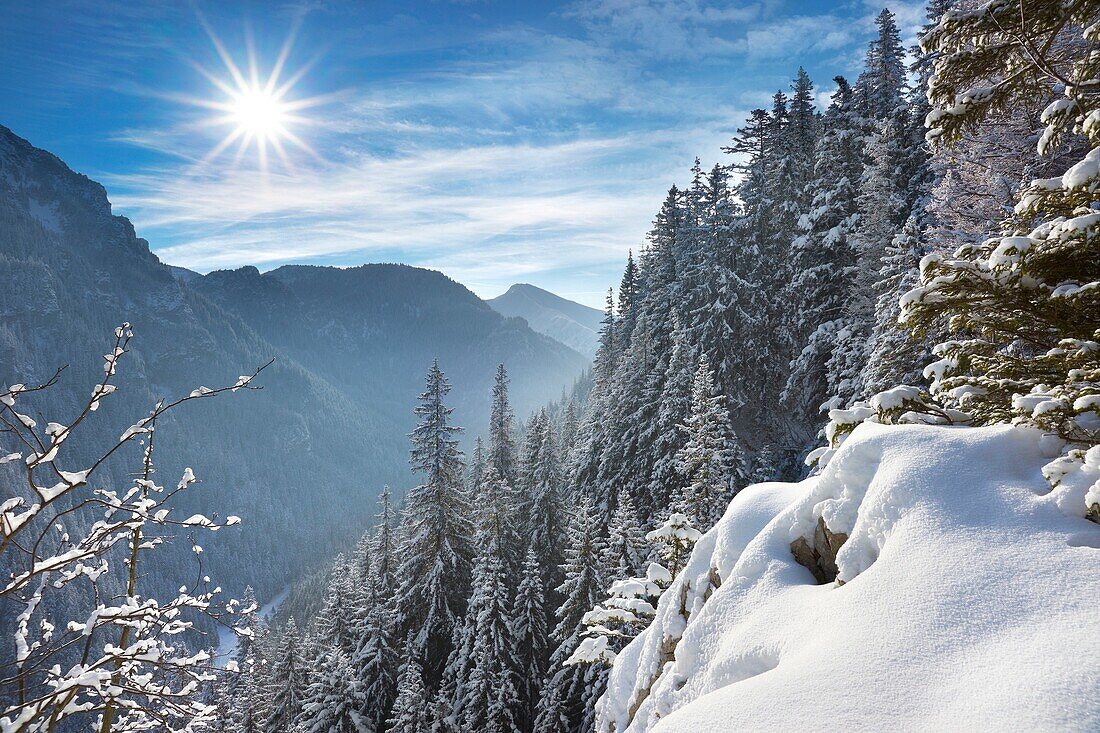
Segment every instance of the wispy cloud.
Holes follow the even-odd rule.
[[[638,248],[667,187],[683,180],[695,154],[713,161],[750,108],[767,104],[775,88],[786,89],[799,63],[829,62],[825,73],[817,75],[819,95],[824,103],[833,73],[850,73],[860,60],[878,8],[857,0],[813,16],[779,0],[733,3],[692,0],[581,0],[544,19],[525,13],[488,23],[480,17],[490,6],[462,6],[468,25],[452,33],[424,23],[423,15],[397,13],[359,25],[348,22],[356,6],[335,0],[316,7],[309,17],[340,22],[340,63],[388,70],[343,80],[297,132],[321,153],[319,160],[299,157],[262,175],[251,165],[203,159],[224,132],[168,103],[157,124],[126,124],[113,131],[113,140],[154,152],[156,160],[135,169],[101,174],[120,212],[128,214],[164,260],[204,271],[253,263],[263,268],[304,261],[346,265],[372,260],[397,260],[441,269],[488,296],[523,278],[576,295],[593,304],[621,266],[627,248]],[[901,16],[907,28],[918,22],[917,0],[907,0]],[[130,86],[128,92],[164,102],[164,91]],[[350,42],[355,32],[378,42]]]

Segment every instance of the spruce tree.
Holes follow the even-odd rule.
[[[618,505],[611,517],[608,527],[606,544],[601,555],[601,575],[608,581],[619,580],[635,576],[643,570],[648,554],[648,549],[630,490],[623,490],[618,493]]]
[[[387,727],[387,733],[428,733],[431,729],[431,716],[429,712],[429,698],[423,679],[421,666],[418,660],[417,643],[410,639],[406,641],[404,654],[397,685],[397,695]]]
[[[734,493],[744,482],[744,462],[729,424],[729,419],[723,397],[716,393],[713,377],[708,360],[702,356],[693,382],[690,414],[683,427],[688,439],[677,455],[680,470],[685,482],[680,495],[672,506],[674,510],[689,516],[701,528],[708,529],[720,519]]]
[[[1100,216],[1096,212],[1095,192],[1100,185],[1100,94],[1095,81],[1100,72],[1095,51],[1100,25],[1100,10],[1094,2],[1049,3],[1027,0],[1018,4],[992,4],[980,12],[949,12],[921,39],[924,49],[935,54],[927,92],[934,109],[928,116],[929,138],[941,147],[955,144],[969,131],[980,128],[990,115],[1033,100],[1037,89],[1054,88],[1062,94],[1041,113],[1045,128],[1036,146],[1041,155],[1074,148],[1075,135],[1084,136],[1084,147],[1060,176],[1035,181],[1022,189],[1015,211],[1003,230],[980,245],[963,245],[951,256],[927,255],[922,263],[920,285],[904,296],[902,318],[923,333],[942,325],[958,336],[935,347],[936,361],[927,368],[934,394],[942,401],[964,408],[980,423],[1020,418],[1082,445],[1100,442],[1100,286]],[[1002,80],[990,87],[990,78]]]
[[[504,364],[500,364],[497,368],[491,396],[489,435],[489,444],[487,464],[495,470],[508,486],[515,486],[517,478],[516,449],[514,438],[514,418],[508,395],[508,379]]]
[[[593,714],[590,704],[602,691],[601,685],[603,672],[587,667],[568,666],[564,664],[579,644],[584,631],[583,616],[602,597],[604,581],[600,574],[599,559],[602,547],[594,503],[586,496],[582,496],[570,525],[569,546],[563,568],[565,579],[557,591],[565,599],[555,612],[558,620],[552,636],[556,646],[550,661],[550,676],[543,690],[536,716],[535,731],[556,731],[562,719],[569,722],[564,730],[584,730],[592,726]]]
[[[509,631],[512,639],[517,677],[517,689],[516,722],[520,730],[528,732],[532,729],[549,655],[547,625],[547,615],[539,560],[533,547],[527,550],[512,610]]]
[[[297,730],[303,733],[374,733],[374,729],[369,726],[362,713],[367,703],[360,681],[355,676],[347,655],[338,645],[324,647],[317,659],[310,683],[303,698],[297,725]]]
[[[308,668],[301,646],[301,642],[294,619],[290,618],[285,625],[275,657],[267,692],[270,703],[270,713],[268,717],[266,730],[270,733],[289,733],[299,715],[308,677]]]
[[[461,429],[450,424],[451,410],[443,402],[451,387],[437,364],[433,363],[426,380],[426,389],[415,412],[420,421],[411,436],[413,446],[411,464],[414,471],[422,475],[422,483],[409,491],[404,508],[404,537],[396,600],[401,613],[400,626],[404,632],[412,631],[415,651],[424,662],[425,676],[430,680],[437,680],[450,649],[454,620],[464,612],[472,550],[471,508],[462,479],[463,468],[456,435]]]

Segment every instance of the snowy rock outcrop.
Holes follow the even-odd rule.
[[[791,731],[823,726],[838,730],[1100,730],[1100,661],[1094,643],[1100,636],[1100,526],[1085,519],[1086,503],[1070,502],[1044,478],[1044,466],[1051,464],[1050,445],[1036,430],[1009,426],[974,428],[862,424],[848,438],[821,475],[796,484],[760,484],[739,493],[720,522],[699,541],[686,567],[660,601],[654,623],[617,656],[600,709],[601,732],[714,733],[734,729]],[[835,554],[835,580],[824,583],[796,560],[791,546],[825,557],[845,535]]]

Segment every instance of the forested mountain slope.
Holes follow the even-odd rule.
[[[411,405],[422,384],[422,374],[436,357],[455,385],[456,423],[478,427],[488,420],[488,396],[496,364],[506,363],[512,376],[514,400],[525,414],[559,393],[587,364],[575,351],[533,331],[520,321],[503,317],[462,285],[437,272],[397,264],[371,264],[353,268],[286,266],[261,274],[253,267],[214,272],[192,282],[192,287],[240,318],[274,345],[331,382],[403,427],[402,435],[413,427]]]
[[[67,168],[59,159],[0,127],[0,330],[0,378],[9,383],[42,381],[67,363],[60,385],[43,396],[42,412],[54,419],[73,410],[92,388],[115,327],[126,320],[133,325],[132,353],[122,362],[119,396],[96,415],[96,429],[106,443],[147,412],[158,398],[180,396],[201,385],[228,384],[274,357],[276,362],[262,374],[263,390],[197,405],[167,417],[159,432],[158,469],[177,476],[186,464],[208,480],[180,510],[242,515],[243,527],[219,534],[207,556],[208,571],[230,590],[251,582],[262,597],[286,583],[298,570],[358,533],[368,521],[381,485],[408,486],[406,437],[420,377],[436,355],[453,371],[463,411],[474,417],[487,416],[489,385],[497,362],[507,362],[516,376],[517,393],[528,407],[557,397],[584,368],[582,357],[513,320],[502,318],[464,288],[438,273],[397,266],[374,266],[343,271],[330,268],[286,268],[262,277],[253,268],[201,277],[162,264],[126,218],[113,215],[104,187]],[[140,455],[119,456],[101,476],[105,484],[125,485]],[[66,445],[77,457],[101,446]]]

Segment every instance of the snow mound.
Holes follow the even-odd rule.
[[[653,624],[617,656],[600,709],[601,732],[704,733],[733,730],[804,730],[824,726],[833,730],[950,731],[977,730],[1100,731],[1100,526],[1083,519],[1084,504],[1068,512],[1041,473],[1051,459],[1049,441],[1032,429],[1008,426],[977,428],[862,424],[848,438],[822,474],[797,484],[762,484],[745,489],[731,503],[723,519],[699,541],[687,566],[660,600]],[[835,554],[836,581],[819,585],[810,571],[796,562],[790,546],[801,537],[813,549],[822,551],[822,520],[833,538],[843,543]]]

